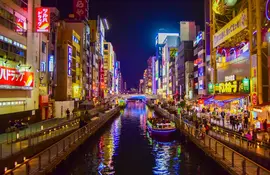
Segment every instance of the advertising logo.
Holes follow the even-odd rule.
[[[74,7],[73,12],[75,16],[75,18],[79,19],[83,19],[88,18],[88,4],[87,0],[74,0],[73,3],[74,3],[73,6]]]
[[[0,66],[0,88],[3,89],[32,89],[34,84],[34,73],[32,72],[20,71],[17,69]]]
[[[36,9],[36,32],[49,32],[50,30],[50,9],[48,8],[39,7],[37,8]]]

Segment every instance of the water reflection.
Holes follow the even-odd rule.
[[[84,144],[64,162],[59,166],[53,174],[73,174],[79,175],[90,174],[105,174],[128,175],[156,175],[201,174],[211,175],[212,174],[217,174],[221,175],[226,173],[212,161],[202,153],[199,149],[189,142],[185,142],[185,138],[181,137],[178,135],[165,141],[157,138],[152,138],[147,131],[146,122],[148,117],[154,117],[154,112],[150,110],[142,103],[128,103],[126,109],[122,111],[121,115],[94,137],[88,139],[88,141]]]

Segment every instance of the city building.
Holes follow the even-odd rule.
[[[1,66],[0,71],[0,109],[1,125],[0,127],[1,131],[8,127],[9,120],[23,120],[29,123],[40,121],[41,117],[39,109],[40,95],[39,97],[40,88],[39,90],[41,78],[39,71],[42,68],[41,61],[48,60],[47,53],[43,54],[40,52],[43,42],[47,43],[47,39],[46,37],[49,31],[49,8],[42,8],[40,4],[40,0],[29,0],[23,4],[19,1],[5,1],[1,0],[0,3],[1,12],[0,31],[0,41],[1,45],[0,58],[0,62]],[[39,14],[44,14],[45,22],[40,22]],[[40,25],[46,23],[47,27],[40,31]],[[40,59],[41,55],[45,58]]]
[[[147,88],[148,84],[147,86],[148,78],[148,69],[145,69],[143,75],[143,86],[142,90],[144,94],[148,94],[148,86]]]
[[[114,79],[114,71],[115,59],[115,55],[116,55],[113,49],[113,45],[109,42],[105,42],[104,45],[104,74],[105,92],[105,96],[107,96],[107,94],[111,94],[115,91],[113,91]]]
[[[81,36],[74,30],[66,26],[67,25],[65,21],[61,21],[58,32],[57,37],[58,35],[58,48],[57,53],[58,51],[57,60],[57,83],[55,97],[55,101],[60,101],[58,105],[55,106],[55,110],[58,111],[62,108],[60,115],[62,118],[64,114],[63,110],[64,112],[68,107],[71,111],[75,106],[75,109],[79,107],[80,100],[82,100],[82,75],[81,52]],[[59,114],[59,112],[55,113]]]
[[[202,96],[207,94],[206,90],[207,82],[207,78],[206,74],[208,70],[207,67],[208,64],[209,66],[209,62],[206,61],[205,52],[205,34],[203,31],[199,31],[193,44],[194,48],[194,57],[195,55],[194,67],[194,89],[193,93],[194,92],[193,96],[196,98],[197,97],[202,97]]]
[[[167,36],[165,40],[164,41],[163,53],[162,57],[162,61],[163,69],[162,68],[163,73],[162,80],[163,80],[162,85],[163,83],[163,98],[172,99],[173,99],[173,95],[176,93],[175,82],[175,58],[177,57],[179,44],[179,36]]]
[[[179,33],[171,33],[162,32],[158,33],[155,39],[155,41],[156,55],[155,53],[156,59],[157,69],[155,69],[156,77],[153,90],[153,94],[156,94],[162,96],[163,92],[163,88],[162,81],[163,83],[162,77],[163,72],[162,57],[163,53],[164,41],[165,40],[167,36],[179,36]]]
[[[80,77],[81,79],[80,81],[82,82],[81,87],[81,100],[90,100],[92,96],[91,92],[92,90],[92,83],[91,85],[92,79],[92,62],[90,54],[90,27],[87,21],[85,20],[78,20],[74,18],[70,18],[65,20],[67,29],[73,30],[82,38],[79,40],[81,48],[80,46],[80,62],[78,66],[81,70],[79,71],[82,73]],[[75,37],[73,39],[77,41]]]

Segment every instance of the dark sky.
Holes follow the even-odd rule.
[[[154,55],[155,51],[154,47],[155,41],[155,36],[159,29],[163,28],[173,32],[179,32],[179,21],[196,21],[196,24],[203,27],[204,11],[203,0],[90,0],[90,17],[94,19],[99,15],[108,19],[111,28],[106,34],[106,40],[112,42],[115,51],[117,55],[117,59],[121,61],[121,69],[124,79],[127,83],[128,88],[133,87],[138,84],[140,78],[142,78],[144,69],[147,67],[147,60],[149,56]],[[58,8],[62,17],[68,16],[66,15],[72,12],[72,0],[58,0]],[[42,0],[44,6],[53,6],[56,0]]]

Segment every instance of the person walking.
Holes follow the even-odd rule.
[[[221,115],[222,119],[223,126],[224,128],[225,124],[224,121],[225,123],[224,117],[225,119],[225,113],[222,109]]]
[[[70,112],[69,108],[67,108],[66,113],[67,118],[69,121],[70,117]]]
[[[263,123],[263,128],[266,133],[267,131],[267,119],[265,119]]]
[[[245,114],[244,119],[244,128],[247,129],[248,127],[248,116],[249,115]]]

